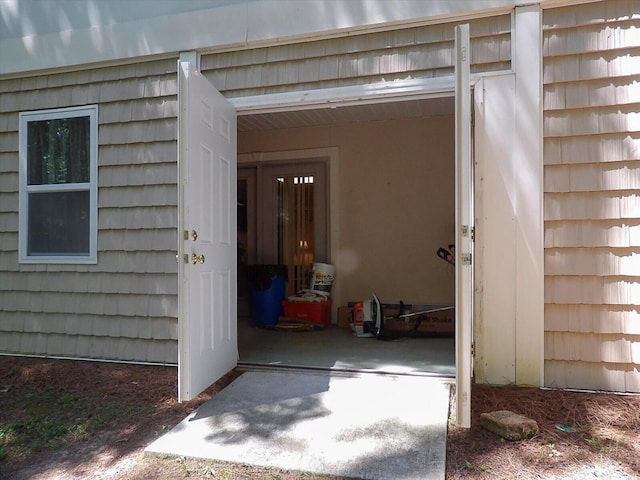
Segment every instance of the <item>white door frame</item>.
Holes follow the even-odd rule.
[[[395,82],[391,85],[384,84],[363,86],[342,87],[301,92],[271,94],[252,97],[243,97],[231,98],[230,102],[235,106],[239,115],[280,112],[337,106],[359,105],[375,103],[386,103],[400,100],[404,101],[455,96],[456,85],[455,76],[432,79],[423,79]],[[459,425],[470,427],[470,393],[472,364],[471,347],[473,336],[471,316],[465,321],[456,326],[456,331],[463,331],[462,335],[456,338],[458,392],[464,391],[464,395],[458,395],[458,414],[456,418]],[[457,282],[456,289],[463,288],[467,289],[462,296],[467,300],[463,315],[473,316],[473,292],[472,271],[469,266],[462,282]],[[469,86],[465,99],[470,109],[470,89],[483,75],[472,76],[467,73],[467,82]],[[238,163],[257,161],[254,153],[243,158],[239,155]],[[467,186],[472,189],[472,175],[470,170],[463,175],[467,180]],[[338,186],[333,183],[333,174],[330,178],[332,190]],[[461,260],[457,258],[457,268],[461,270]],[[331,215],[340,210],[331,208]],[[271,159],[275,159],[273,152],[269,152]],[[457,248],[458,256],[464,249]],[[336,298],[338,306],[343,299]],[[332,202],[338,195],[331,195]],[[471,220],[474,213],[469,211]],[[333,173],[337,178],[337,168]],[[339,243],[331,242],[334,247]],[[471,128],[470,119],[467,127]],[[261,156],[259,161],[266,161]],[[455,275],[460,278],[460,271]],[[470,220],[466,223],[471,226]],[[459,382],[464,377],[465,381]],[[330,229],[334,232],[338,229]]]
[[[455,26],[455,68],[456,72],[455,105],[455,261],[456,268],[455,283],[455,336],[456,358],[456,423],[468,429],[471,425],[471,385],[473,362],[472,354],[473,332],[473,245],[472,239],[474,226],[473,197],[473,185],[471,139],[472,130],[471,123],[470,57],[469,24]]]

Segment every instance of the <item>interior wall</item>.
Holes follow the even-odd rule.
[[[253,132],[238,132],[238,154],[329,147],[339,147],[339,183],[338,194],[339,216],[331,215],[330,228],[338,228],[339,245],[330,246],[334,256],[330,261],[336,265],[338,278],[332,295],[338,304],[369,298],[373,290],[384,301],[423,303],[454,303],[454,267],[435,256],[437,248],[454,242],[454,117],[448,116],[419,119],[412,119]]]

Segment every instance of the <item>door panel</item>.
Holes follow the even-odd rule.
[[[179,400],[190,400],[237,365],[237,299],[236,262],[237,254],[236,237],[236,111],[217,90],[188,62],[180,62],[179,69],[179,242],[178,248],[179,257]]]
[[[471,386],[472,368],[471,345],[472,341],[473,295],[472,247],[471,234],[473,228],[472,189],[471,122],[470,57],[468,23],[455,27],[455,49],[456,55],[455,74],[456,78],[455,91],[455,181],[456,197],[455,201],[456,219],[455,223],[456,239],[456,294],[455,305],[456,361],[457,423],[464,427],[470,427],[471,413]]]

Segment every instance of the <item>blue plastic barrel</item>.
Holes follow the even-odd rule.
[[[250,310],[254,325],[261,327],[268,325],[275,325],[283,312],[282,302],[285,297],[285,285],[287,274],[287,265],[249,265],[247,268],[247,275],[249,282],[249,288]]]

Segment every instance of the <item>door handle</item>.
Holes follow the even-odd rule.
[[[191,260],[193,264],[197,264],[198,263],[203,264],[205,261],[205,257],[202,253],[202,255],[196,255],[194,252],[191,257]]]

